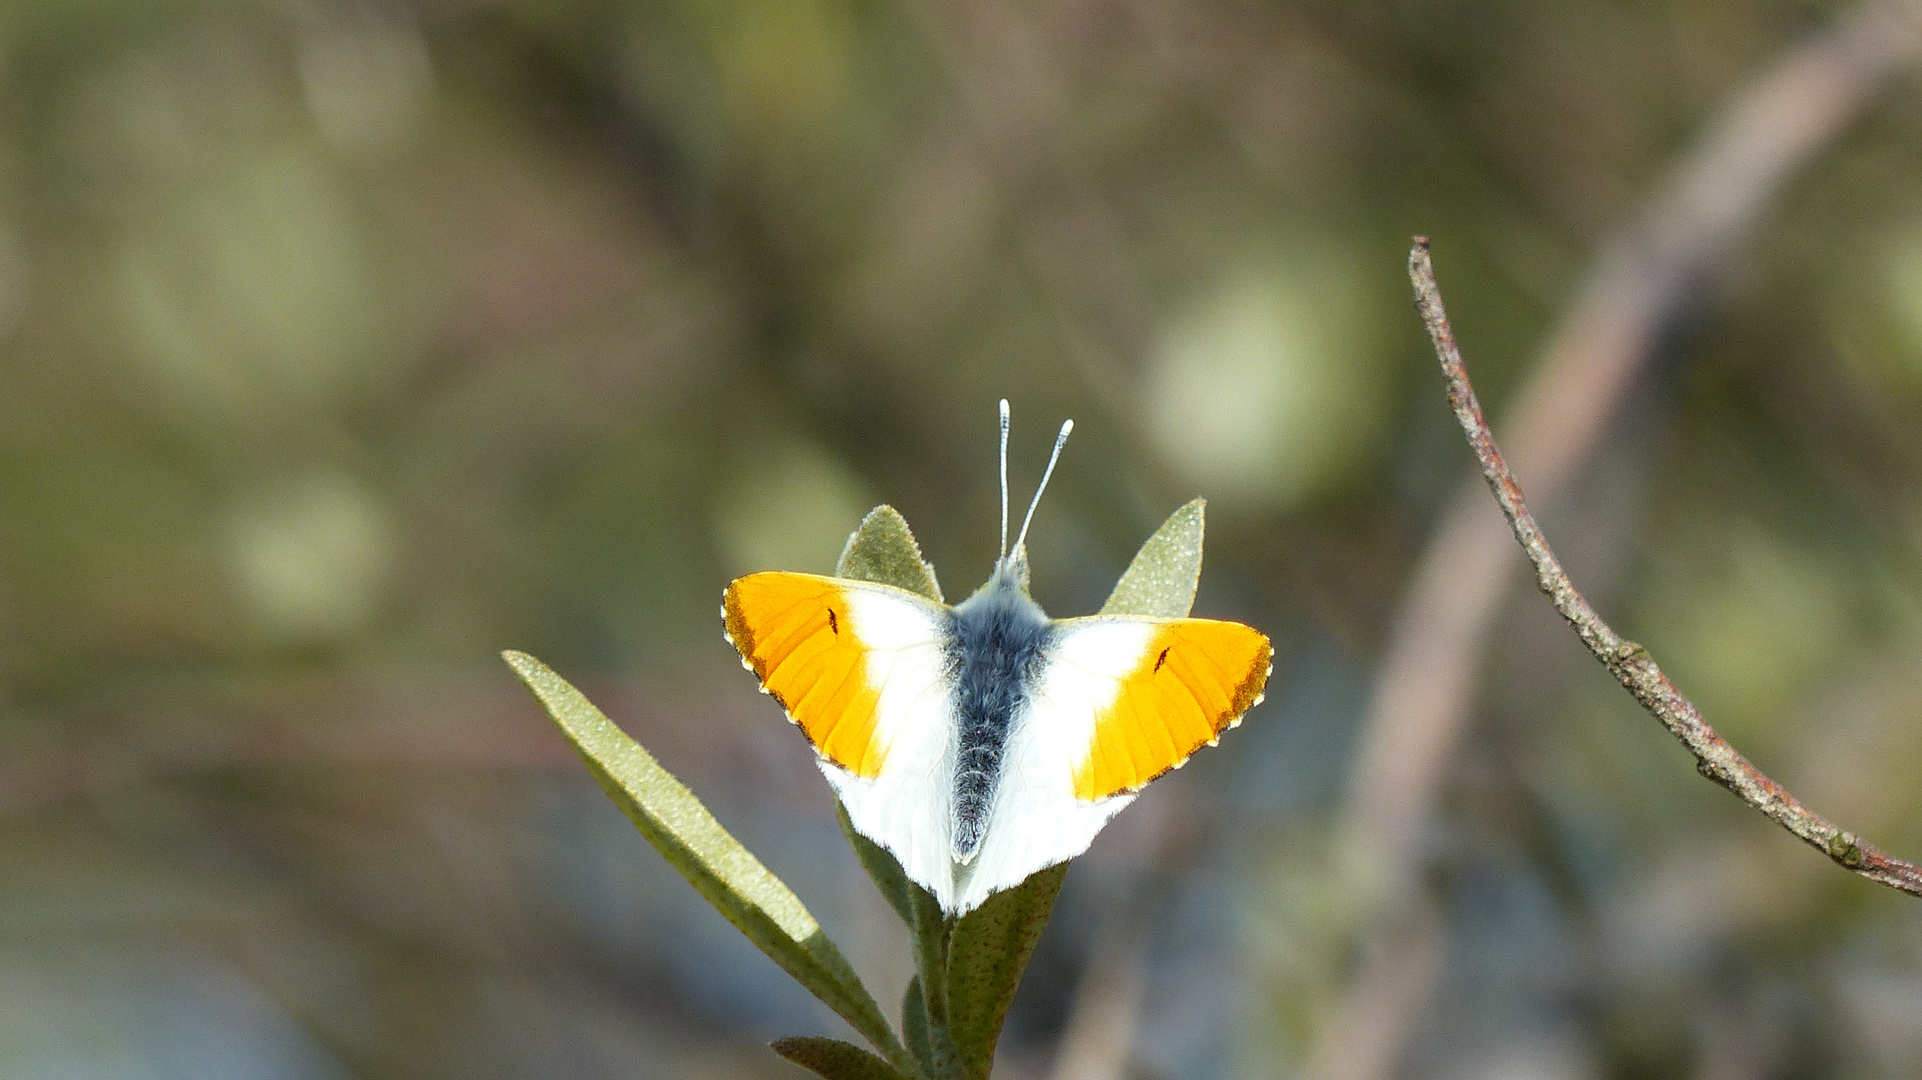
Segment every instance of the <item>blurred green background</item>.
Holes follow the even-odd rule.
[[[30,1079],[795,1076],[761,1041],[839,1027],[697,900],[604,799],[495,654],[527,649],[576,682],[683,778],[805,899],[887,1001],[907,979],[906,937],[845,852],[811,755],[722,642],[716,606],[726,580],[756,568],[825,571],[866,508],[901,508],[954,595],[984,579],[995,552],[994,400],[1013,400],[1015,497],[1030,491],[1061,417],[1078,423],[1031,539],[1036,597],[1057,616],[1091,612],[1160,518],[1197,493],[1211,499],[1200,613],[1254,623],[1279,647],[1269,701],[1220,747],[1154,787],[1077,863],[1002,1046],[1009,1078],[1298,1076],[1368,957],[1334,836],[1371,680],[1413,565],[1471,465],[1406,296],[1408,235],[1433,233],[1444,288],[1483,395],[1498,418],[1595,256],[1728,100],[1842,8],[1800,0],[1338,2],[1334,0],[597,0],[247,3],[18,0],[0,10],[0,1075]],[[1688,306],[1580,478],[1543,516],[1593,601],[1658,656],[1728,737],[1817,808],[1901,854],[1922,841],[1922,88],[1891,83],[1764,213],[1723,285]],[[1840,872],[1694,774],[1686,755],[1597,669],[1517,576],[1414,881],[1442,913],[1440,964],[1394,1044],[1405,1077],[1898,1077],[1922,1075],[1922,906]]]

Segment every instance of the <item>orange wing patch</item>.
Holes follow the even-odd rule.
[[[1168,621],[1156,631],[1136,668],[1122,680],[1115,700],[1096,718],[1095,733],[1086,758],[1077,766],[1074,777],[1076,797],[1092,801],[1138,789],[1166,771],[1181,766],[1201,745],[1216,743],[1221,732],[1236,725],[1246,711],[1260,700],[1271,666],[1272,649],[1266,636],[1242,624],[1222,621],[1185,619]]]
[[[728,636],[766,691],[779,702],[821,755],[859,776],[874,777],[881,771],[883,756],[874,744],[878,691],[868,678],[868,650],[853,631],[845,592],[834,579],[798,573],[764,572],[737,579],[725,591],[723,613]]]

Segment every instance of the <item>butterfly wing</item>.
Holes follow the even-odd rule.
[[[1272,666],[1272,648],[1266,636],[1240,623],[1200,619],[1142,620],[1096,618],[1073,621],[1062,646],[1061,667],[1079,669],[1083,678],[1107,678],[1115,684],[1112,699],[1094,718],[1093,733],[1073,768],[1075,797],[1092,801],[1135,791],[1166,771],[1179,767],[1201,746],[1215,744],[1221,733],[1237,725],[1247,710],[1260,701]],[[1102,648],[1103,636],[1137,637],[1145,641],[1131,664],[1122,664],[1120,652]]]
[[[959,889],[959,910],[969,910],[995,891],[1017,884],[1031,873],[1082,853],[1099,831],[1149,780],[1183,764],[1201,745],[1211,745],[1259,700],[1271,669],[1272,649],[1266,636],[1241,624],[1209,620],[1097,617],[1056,622],[1048,660],[1029,692],[1026,710],[1011,731],[983,842]]]
[[[737,579],[725,590],[723,611],[728,637],[767,693],[779,701],[816,750],[819,766],[839,795],[855,830],[893,853],[908,875],[947,904],[954,892],[951,853],[954,753],[949,609],[904,590],[866,582],[796,573],[766,572]]]

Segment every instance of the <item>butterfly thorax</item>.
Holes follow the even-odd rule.
[[[953,803],[952,856],[965,864],[977,853],[986,826],[1010,731],[1026,708],[1028,694],[1040,676],[1052,627],[1047,615],[1020,587],[1019,563],[1012,559],[1001,562],[987,584],[953,610],[949,653],[951,669],[956,673],[955,700],[958,762]]]

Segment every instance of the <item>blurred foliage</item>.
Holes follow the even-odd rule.
[[[653,858],[494,659],[509,644],[565,669],[803,898],[866,981],[900,986],[913,968],[905,934],[857,871],[805,748],[740,671],[714,613],[725,580],[761,566],[824,571],[867,505],[898,505],[955,593],[986,576],[996,539],[993,402],[1079,425],[1031,539],[1036,596],[1057,616],[1095,610],[1143,534],[1195,494],[1210,497],[1209,571],[1196,610],[1264,628],[1281,651],[1268,703],[1227,741],[1145,795],[1073,868],[1000,1045],[1004,1076],[1046,1074],[1089,967],[1139,925],[1143,992],[1131,1037],[1140,1076],[1290,1076],[1352,970],[1332,822],[1373,659],[1436,510],[1469,469],[1401,278],[1408,234],[1432,233],[1456,327],[1496,417],[1596,248],[1728,97],[1839,8],[1810,0],[1447,3],[750,0],[245,3],[24,0],[0,12],[0,1072],[11,1077],[795,1076],[758,1043],[835,1023]],[[1577,579],[1759,763],[1822,811],[1899,853],[1921,853],[1922,678],[1922,95],[1902,83],[1793,185],[1744,250],[1744,268],[1675,335],[1582,485],[1542,515]],[[1447,937],[1441,992],[1422,1015],[1405,1069],[1418,1076],[1915,1075],[1922,1071],[1922,911],[1828,866],[1703,782],[1528,594],[1518,593],[1494,646],[1474,732],[1428,846]],[[1046,447],[1016,441],[1017,491]]]

